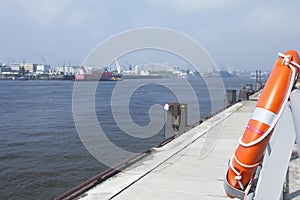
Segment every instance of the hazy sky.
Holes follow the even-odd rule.
[[[114,0],[104,1],[100,0],[0,0],[0,15],[1,32],[0,43],[1,47],[0,54],[0,62],[36,62],[43,63],[43,57],[48,64],[56,65],[61,64],[68,64],[79,65],[94,47],[107,38],[120,32],[134,28],[149,27],[160,27],[172,29],[183,33],[193,38],[206,49],[219,67],[225,66],[240,69],[250,69],[255,68],[270,69],[274,64],[278,51],[284,51],[290,49],[300,50],[300,1],[294,0],[283,1],[243,0],[141,0],[118,1]]]

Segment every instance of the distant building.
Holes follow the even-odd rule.
[[[60,66],[56,68],[56,72],[59,74],[70,75],[74,75],[75,73],[75,68],[71,66]]]
[[[148,70],[141,70],[140,75],[143,76],[149,76],[150,75],[150,71]]]
[[[18,75],[19,73],[19,68],[18,70],[14,70],[11,68],[2,68],[1,70],[1,74],[4,75]]]
[[[39,74],[43,74],[48,73],[51,68],[51,66],[50,65],[38,64],[36,66],[36,73]]]
[[[19,73],[21,69],[27,74],[33,74],[31,75],[38,74],[43,74],[48,73],[48,72],[51,68],[51,66],[49,65],[40,64],[30,63],[11,63],[9,67],[5,67],[8,69],[3,72],[8,73],[10,73],[15,72],[12,74],[16,74],[17,71]]]
[[[2,67],[4,69],[6,66],[4,63],[0,63],[0,75],[2,72]]]
[[[21,67],[21,63],[11,63],[10,66],[11,69],[15,71],[19,71],[20,67]]]
[[[20,65],[22,66],[20,67],[24,67],[26,73],[27,72],[28,74],[28,72],[31,73],[36,72],[37,68],[37,64],[31,63],[24,63]]]

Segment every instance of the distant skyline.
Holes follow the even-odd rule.
[[[88,1],[70,0],[1,0],[0,5],[0,23],[1,27],[0,48],[0,62],[29,62],[44,63],[54,65],[80,65],[92,49],[101,42],[111,36],[130,29],[146,27],[159,27],[171,29],[178,31],[191,37],[204,47],[216,63],[219,69],[226,67],[239,70],[253,70],[257,69],[270,70],[277,58],[277,53],[291,49],[300,50],[300,29],[298,13],[300,9],[300,2],[295,0],[284,2],[277,0],[273,1],[227,0],[212,0],[208,1],[196,0],[156,0],[140,1],[136,0],[128,1],[100,1],[92,0]]]

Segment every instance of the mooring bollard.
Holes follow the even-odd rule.
[[[239,99],[243,101],[244,100],[249,100],[249,96],[253,94],[254,92],[252,84],[248,84],[240,90]]]
[[[185,129],[187,125],[187,104],[181,103],[168,103],[164,105],[165,115],[165,125],[164,129],[165,133],[165,139],[169,138],[179,133]]]
[[[236,90],[226,90],[226,94],[225,98],[224,107],[226,108],[236,103]]]

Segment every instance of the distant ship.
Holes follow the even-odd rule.
[[[108,71],[106,67],[104,70],[100,69],[92,68],[88,68],[84,66],[81,67],[81,68],[75,71],[75,75],[74,76],[76,81],[117,81],[122,80],[123,75],[119,73],[114,73],[110,71]]]

